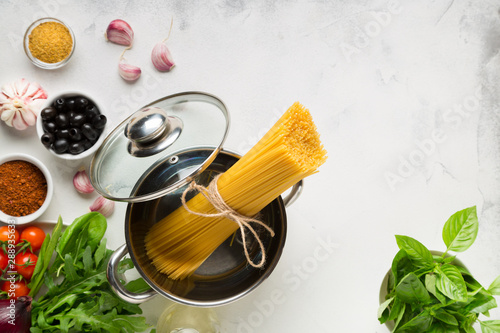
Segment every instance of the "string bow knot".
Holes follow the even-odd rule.
[[[204,217],[224,217],[238,224],[241,234],[245,255],[248,263],[255,268],[262,268],[266,260],[266,255],[264,246],[261,240],[251,223],[255,223],[263,227],[274,237],[275,233],[269,226],[255,218],[246,216],[238,212],[229,206],[223,199],[218,190],[217,182],[221,174],[219,174],[213,179],[207,187],[200,185],[193,181],[183,193],[181,197],[181,200],[184,207],[189,213]],[[192,211],[188,206],[186,202],[186,194],[191,191],[197,191],[203,195],[213,206],[217,212],[208,214]],[[257,265],[251,260],[246,243],[245,228],[249,230],[253,234],[259,245],[262,253],[262,256],[260,261]]]

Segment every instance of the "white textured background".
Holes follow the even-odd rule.
[[[232,121],[226,147],[244,153],[293,101],[301,101],[312,113],[330,157],[319,173],[307,179],[302,197],[288,209],[289,232],[284,254],[273,275],[251,295],[233,304],[216,309],[225,332],[388,332],[376,319],[379,285],[397,250],[394,234],[410,235],[434,250],[444,250],[440,229],[453,212],[477,204],[481,227],[476,243],[460,257],[483,285],[489,285],[500,272],[500,112],[499,108],[500,72],[500,1],[210,1],[76,1],[64,0],[30,1],[0,0],[0,85],[22,78],[37,81],[52,95],[67,90],[83,90],[103,105],[113,125],[141,106],[163,96],[187,90],[202,90],[219,96],[229,107]],[[81,163],[61,163],[42,148],[33,130],[18,132],[0,124],[0,153],[27,152],[43,160],[57,177],[53,203],[41,220],[55,220],[60,213],[67,224],[86,211],[93,198],[80,196],[72,189],[71,178]],[[35,18],[51,16],[67,21],[76,35],[77,49],[68,66],[55,71],[41,70],[30,64],[22,49],[23,32]],[[118,18],[128,21],[135,31],[134,47],[125,55],[130,63],[140,66],[144,73],[139,81],[128,85],[117,75],[117,62],[123,47],[105,42],[103,34],[109,21]],[[171,17],[175,20],[168,44],[177,65],[171,73],[158,73],[149,61],[152,47],[167,35]],[[109,221],[108,237],[113,248],[123,244],[123,203]],[[159,297],[143,306],[152,324],[168,301]]]

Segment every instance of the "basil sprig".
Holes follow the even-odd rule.
[[[477,236],[478,226],[476,206],[459,211],[452,215],[444,225],[442,235],[447,250],[441,255],[433,255],[422,243],[408,236],[396,235],[396,241],[400,250],[393,259],[388,281],[388,293],[385,301],[380,306],[378,312],[378,319],[382,324],[392,320],[395,325],[393,332],[398,333],[417,333],[421,332],[440,333],[469,333],[476,332],[473,327],[474,323],[479,322],[483,333],[500,332],[500,320],[479,320],[479,314],[489,316],[489,310],[498,307],[494,296],[500,295],[500,276],[486,289],[475,279],[467,269],[457,263],[454,256],[450,256],[449,251],[462,252],[468,249],[474,242]]]

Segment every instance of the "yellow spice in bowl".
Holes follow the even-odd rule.
[[[71,52],[73,45],[73,40],[70,32],[68,28],[62,24],[57,22],[44,22],[34,28],[29,36],[29,49],[32,55],[41,61],[48,63],[57,63],[68,57]]]

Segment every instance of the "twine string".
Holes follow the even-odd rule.
[[[239,213],[228,205],[224,200],[218,191],[217,182],[221,174],[219,174],[213,179],[207,187],[198,184],[194,181],[188,186],[181,196],[181,200],[184,207],[189,213],[204,217],[224,217],[236,223],[239,227],[241,234],[245,255],[248,263],[255,268],[261,268],[265,264],[266,258],[265,248],[261,240],[251,223],[255,223],[263,227],[274,237],[275,233],[269,226],[255,218],[249,217]],[[213,206],[216,209],[217,213],[211,213],[207,214],[193,211],[189,208],[186,202],[186,195],[191,191],[197,191],[203,195]],[[249,230],[254,236],[260,247],[262,254],[260,262],[256,264],[251,260],[247,246],[245,234],[245,228]]]

